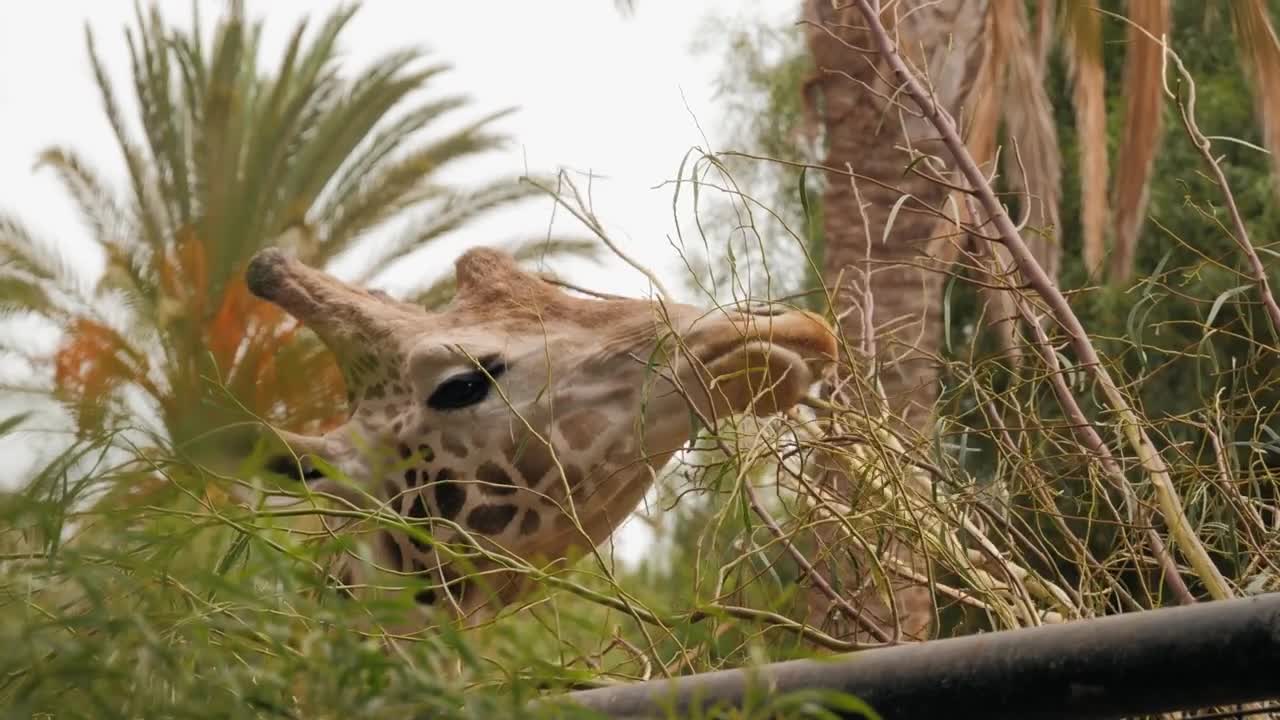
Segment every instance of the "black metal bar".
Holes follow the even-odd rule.
[[[805,689],[837,690],[860,698],[888,720],[949,717],[1014,718],[1112,718],[1280,698],[1280,592],[1242,599],[1215,602],[877,649],[826,659],[788,661],[757,667],[568,693],[542,702],[571,702],[617,718],[666,717],[670,708],[685,717],[695,705],[707,710],[715,706],[740,707],[744,694],[763,690],[776,693]]]

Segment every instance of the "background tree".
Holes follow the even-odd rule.
[[[1000,146],[998,183],[1009,192],[1010,204],[1027,214],[1029,243],[1051,276],[1057,277],[1064,238],[1060,217],[1062,157],[1054,108],[1071,108],[1078,140],[1072,148],[1079,167],[1079,226],[1085,265],[1095,276],[1108,256],[1110,284],[1124,287],[1132,278],[1137,247],[1145,224],[1152,173],[1166,123],[1160,37],[1170,37],[1175,17],[1170,2],[1030,3],[1020,0],[1004,0],[955,8],[959,29],[946,31],[947,10],[930,2],[926,11],[906,0],[886,5],[888,14],[900,19],[903,45],[930,55],[916,63],[930,72],[939,98],[959,119],[978,162],[994,163]],[[829,175],[824,203],[825,280],[843,297],[838,309],[844,314],[860,296],[866,256],[870,252],[873,326],[878,329],[878,350],[896,359],[879,358],[878,377],[894,409],[916,430],[926,427],[935,394],[941,326],[941,273],[954,258],[954,244],[902,221],[917,204],[940,206],[942,189],[925,190],[923,174],[908,164],[931,149],[916,138],[884,136],[885,132],[919,132],[928,139],[932,130],[884,116],[870,81],[873,64],[853,36],[839,38],[811,23],[807,35],[815,66],[815,81],[799,91],[819,90],[818,120],[825,135],[825,166],[842,172],[845,162],[872,180],[863,191],[869,230],[859,216],[832,217],[835,204],[856,211],[848,178]],[[1280,100],[1280,52],[1266,0],[1249,0],[1217,6],[1179,6],[1176,18],[1181,27],[1226,25],[1239,41],[1230,45],[1253,90],[1253,104],[1263,129],[1262,142],[1276,157],[1280,144],[1269,109]],[[1007,303],[997,294],[987,294],[984,324],[996,328],[999,347],[1008,350],[1016,344]],[[1051,61],[1065,64],[1071,94],[1052,103],[1044,88]],[[809,23],[832,22],[828,2],[806,4]],[[1117,50],[1103,61],[1103,12],[1128,20],[1109,22],[1107,36]],[[861,337],[862,312],[847,312],[844,324],[849,337]],[[910,196],[888,230],[885,223],[897,197]],[[876,159],[894,155],[900,180]],[[1109,106],[1106,91],[1119,81],[1123,76],[1122,91]],[[858,289],[852,296],[836,286],[837,277]],[[1115,148],[1115,178],[1108,177],[1108,154]],[[1108,127],[1120,130],[1114,141],[1107,140]],[[867,245],[866,234],[885,240]],[[877,189],[876,180],[895,187]],[[1108,250],[1106,228],[1113,228]]]
[[[1238,303],[1244,273],[1207,259],[1240,257],[1214,209],[1222,193],[1200,173],[1204,164],[1180,127],[1159,77],[1159,46],[1122,21],[1075,4],[1029,3],[991,4],[969,104],[955,111],[975,156],[992,162],[998,140],[1003,144],[998,177],[1015,217],[1029,211],[1028,238],[1048,269],[1060,264],[1062,283],[1108,361],[1122,364],[1125,380],[1170,443],[1198,448],[1178,466],[1180,491],[1198,496],[1216,443],[1230,436],[1241,450],[1230,462],[1253,467],[1270,454],[1262,451],[1274,387],[1255,379],[1273,374],[1273,354],[1251,339],[1268,326],[1256,300]],[[1063,490],[1060,508],[1016,494],[1009,502],[1026,509],[1028,537],[1043,536],[1047,545],[1073,543],[1077,534],[1097,557],[1115,556],[1119,534],[1072,522],[1052,528],[1051,513],[1098,519],[1094,483],[1080,470],[1089,464],[1057,429],[1061,411],[1034,398],[1044,386],[1032,377],[1016,380],[1007,362],[993,363],[1016,337],[979,332],[991,326],[993,298],[964,279],[983,280],[981,268],[967,268],[936,252],[931,273],[942,274],[933,296],[913,290],[897,322],[921,319],[913,334],[923,366],[946,390],[937,405],[910,423],[936,442],[929,456],[951,462],[979,488],[1024,491],[1040,483]],[[811,25],[790,30],[768,28],[733,34],[726,60],[727,90],[742,104],[768,109],[737,127],[740,166],[738,191],[763,200],[777,217],[826,219],[791,235],[765,235],[752,262],[767,266],[789,264],[795,237],[826,253],[827,282],[860,274],[868,248],[839,263],[837,245],[866,232],[850,196],[846,223],[832,221],[833,186],[852,196],[851,184],[835,154],[840,127],[857,127],[849,114],[877,115],[868,78],[874,60],[855,50],[870,45],[855,38],[847,46]],[[1197,112],[1211,135],[1255,238],[1273,237],[1270,196],[1275,186],[1266,156],[1253,149],[1266,143],[1255,113],[1272,101],[1259,80],[1271,71],[1256,64],[1265,56],[1274,7],[1242,2],[1234,7],[1178,4],[1168,19],[1169,39],[1198,81]],[[866,143],[850,154],[870,223],[872,263],[879,273],[895,242],[909,243],[901,222],[917,202],[894,206],[916,179],[908,152],[890,142]],[[1085,247],[1106,228],[1126,226],[1135,207],[1148,240],[1134,243],[1138,280],[1119,275],[1103,288],[1089,288],[1096,257]],[[826,157],[797,141],[806,128],[794,100],[810,90],[794,68],[809,61],[822,78],[821,44],[837,55],[814,105],[837,125],[818,124]],[[1119,147],[1121,157],[1149,154],[1152,167],[1125,160],[1110,204],[1094,169]],[[860,338],[859,296],[837,295],[836,312],[846,314],[846,337]],[[1038,427],[1016,451],[1000,438],[1005,422]],[[897,153],[897,171],[878,178],[895,189],[876,189],[874,158]],[[924,252],[903,249],[898,272],[928,275],[912,266],[930,262]],[[1062,152],[1061,217],[1051,205],[1054,177],[1052,157]],[[741,38],[783,36],[762,65],[757,44],[740,47]],[[860,105],[832,106],[831,85],[868,96]],[[1136,568],[1125,579],[1143,598],[1163,602]],[[806,162],[835,169],[825,176],[826,194],[812,192],[813,169],[801,170]],[[890,367],[875,374],[892,399],[902,380]],[[877,114],[880,123],[846,138],[850,144],[900,121]],[[1224,423],[1210,434],[1197,424],[1207,408]],[[1241,572],[1244,555],[1216,554],[1230,572]],[[994,398],[1011,414],[989,418],[982,397]],[[886,3],[894,17],[913,17],[911,2]],[[959,36],[944,35],[949,59],[965,51]],[[904,47],[918,47],[913,24],[899,29]],[[970,242],[920,233],[937,247]],[[875,223],[896,212],[896,223],[885,237]],[[1160,117],[1173,114],[1175,132],[1160,133]],[[1216,547],[1221,531],[1208,524],[1200,530]],[[1161,20],[1133,17],[1158,33]],[[1137,205],[1157,178],[1146,211]],[[1235,33],[1241,43],[1206,42]],[[1122,3],[1101,3],[1103,11],[1124,11]],[[1029,183],[1024,181],[1014,150],[1020,151]],[[1044,101],[1030,102],[1038,86],[1046,90]],[[871,295],[879,310],[888,288]],[[862,24],[856,14],[838,33]],[[1088,62],[1103,74],[1089,80]],[[1089,83],[1104,95],[1090,101]],[[812,54],[795,39],[808,36]],[[1081,570],[1073,557],[1067,577]],[[1155,76],[1134,69],[1155,66]]]
[[[916,444],[893,443],[874,408],[815,399],[811,409],[767,425],[708,428],[659,482],[660,537],[640,567],[554,567],[546,591],[492,625],[461,634],[449,630],[383,654],[375,627],[412,606],[411,598],[345,602],[321,590],[315,563],[343,545],[319,535],[304,544],[279,529],[304,510],[208,503],[208,495],[246,475],[216,478],[177,453],[128,454],[129,472],[142,462],[190,497],[178,502],[122,503],[86,512],[78,501],[87,483],[130,486],[121,467],[99,459],[112,433],[89,433],[20,492],[0,497],[0,647],[0,702],[19,715],[53,712],[75,716],[340,716],[527,717],[523,703],[540,692],[702,671],[851,649],[867,636],[814,581],[820,574],[838,598],[864,603],[897,538],[930,552],[927,585],[939,635],[1019,627],[1181,602],[1147,540],[1150,522],[1133,522],[1123,494],[1098,473],[1096,458],[1081,449],[1049,383],[1064,377],[1142,506],[1154,505],[1149,482],[1066,349],[1056,376],[1032,353],[1015,365],[989,324],[993,299],[983,294],[984,271],[964,255],[977,244],[926,213],[923,198],[948,208],[945,190],[897,205],[899,194],[876,189],[860,157],[851,160],[864,200],[881,192],[888,207],[869,207],[871,251],[880,254],[887,214],[895,217],[889,240],[914,224],[928,247],[953,248],[932,298],[898,298],[930,310],[939,337],[926,359],[939,384]],[[1171,78],[1154,150],[1131,280],[1098,286],[1098,266],[1085,260],[1086,222],[1108,234],[1116,225],[1116,159],[1130,125],[1129,26],[1109,15],[1098,16],[1103,122],[1078,120],[1086,62],[1057,43],[1088,46],[1070,13],[1080,5],[988,2],[967,101],[958,107],[973,152],[982,150],[1015,218],[1029,212],[1028,240],[1057,241],[1060,283],[1166,461],[1194,531],[1237,596],[1280,588],[1280,496],[1276,339],[1241,263],[1214,184],[1177,118],[1188,86]],[[824,170],[832,130],[856,125],[830,113],[825,86],[851,80],[839,72],[805,85],[818,66],[806,25],[749,25],[743,32],[720,32],[735,153],[706,153],[686,176],[699,191],[706,264],[693,282],[716,298],[786,296],[813,289],[825,264],[829,183],[850,184],[845,167]],[[1172,6],[1169,39],[1196,79],[1198,114],[1262,254],[1274,258],[1280,222],[1252,72],[1234,41],[1232,8],[1183,2]],[[883,180],[899,190],[946,167],[883,143],[865,149]],[[1050,224],[1040,173],[1054,174],[1036,144],[1049,136],[1062,155],[1059,220]],[[1112,170],[1101,221],[1082,210],[1099,184],[1084,156],[1101,145]],[[307,252],[326,232],[313,219],[287,228],[281,241]],[[1049,113],[1016,119],[1011,103],[1028,103],[1028,82],[1043,88]],[[935,74],[963,50],[914,49]],[[924,476],[929,485],[913,505],[894,490]],[[1193,569],[1176,568],[1193,598],[1208,595]],[[876,60],[840,45],[853,74]],[[870,130],[908,139],[896,114]],[[16,292],[58,292],[59,284],[12,284]],[[845,374],[874,378],[876,366],[849,366]],[[827,310],[825,294],[791,298]],[[837,295],[833,314],[865,296]],[[1061,334],[1049,324],[1050,342],[1065,348]],[[0,416],[0,436],[18,421]],[[1027,172],[1010,159],[1017,145]]]
[[[262,24],[248,22],[236,1],[206,44],[198,23],[188,34],[166,26],[157,9],[139,18],[128,38],[143,139],[134,140],[88,30],[88,48],[106,112],[128,169],[129,187],[119,193],[69,148],[50,148],[39,161],[59,175],[107,263],[102,277],[90,284],[67,262],[58,243],[36,239],[15,216],[0,216],[0,283],[4,312],[36,315],[65,330],[64,339],[53,357],[28,357],[37,374],[52,378],[53,396],[71,413],[81,438],[124,425],[143,427],[157,440],[205,461],[226,454],[225,440],[210,441],[213,430],[251,417],[308,433],[333,422],[345,412],[340,371],[318,342],[275,308],[250,296],[241,277],[249,257],[264,245],[285,245],[307,263],[323,267],[340,258],[358,258],[356,280],[375,283],[381,272],[486,212],[529,198],[537,189],[510,176],[473,187],[458,187],[446,179],[450,168],[505,141],[490,125],[508,111],[489,113],[446,133],[430,131],[470,104],[466,96],[423,97],[432,80],[449,69],[412,49],[394,51],[354,75],[338,67],[339,38],[357,7],[341,8],[305,38],[306,22],[298,25],[278,65],[262,66],[257,53]],[[533,237],[514,248],[524,258],[592,251],[584,241]],[[409,301],[436,303],[448,299],[448,289],[425,272],[409,293]],[[373,245],[363,242],[372,231],[395,228],[389,240]],[[19,390],[43,393],[39,382]]]

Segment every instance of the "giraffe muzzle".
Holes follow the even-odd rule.
[[[753,310],[710,315],[695,323],[686,341],[692,353],[691,366],[703,388],[695,393],[693,399],[704,410],[719,415],[743,412],[765,415],[785,410],[796,403],[824,368],[836,359],[837,347],[835,335],[825,319],[808,311],[786,310]]]
[[[272,300],[279,289],[283,277],[287,270],[288,258],[283,251],[276,248],[267,248],[255,254],[251,259],[246,270],[245,278],[248,288],[255,296],[267,300]]]

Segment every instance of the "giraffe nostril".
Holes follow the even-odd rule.
[[[249,263],[245,273],[246,284],[251,292],[259,298],[270,300],[279,287],[283,269],[287,262],[287,256],[283,251],[277,248],[266,248],[255,254]]]

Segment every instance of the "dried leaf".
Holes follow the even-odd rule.
[[[1280,177],[1280,43],[1269,17],[1267,4],[1261,0],[1237,0],[1228,4],[1230,9],[1242,63],[1253,86],[1255,98],[1255,108],[1263,133],[1264,144],[1271,156],[1273,171]]]
[[[1138,238],[1144,219],[1155,155],[1161,138],[1163,101],[1162,65],[1163,47],[1154,38],[1167,38],[1171,25],[1170,0],[1129,0],[1128,11],[1127,51],[1123,90],[1126,104],[1116,165],[1115,183],[1112,196],[1114,237],[1109,280],[1116,285],[1126,282],[1132,274]]]
[[[1101,272],[1106,253],[1105,240],[1106,224],[1109,213],[1107,192],[1108,182],[1108,141],[1105,84],[1101,37],[1101,18],[1095,7],[1080,3],[1068,3],[1065,7],[1065,35],[1068,65],[1073,84],[1073,107],[1079,142],[1079,164],[1084,262],[1092,276]]]

